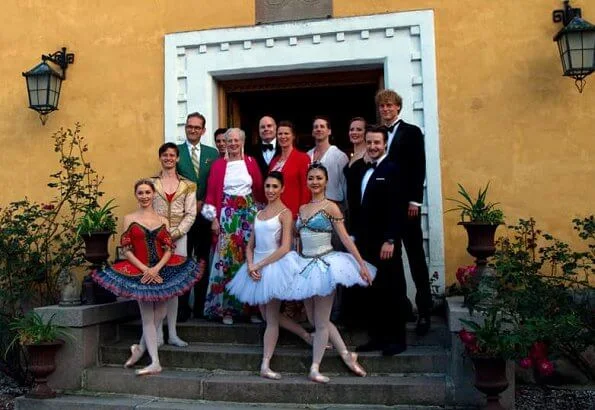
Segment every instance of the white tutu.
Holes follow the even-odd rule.
[[[294,271],[293,281],[286,293],[277,297],[282,300],[303,300],[313,296],[325,296],[331,294],[339,284],[348,287],[356,285],[367,286],[367,283],[361,278],[359,265],[355,259],[351,254],[343,252],[333,251],[318,257],[310,258],[301,256],[293,250],[284,257],[292,260],[291,265],[299,265],[298,269]],[[376,268],[372,265],[365,262],[373,279],[376,274]]]
[[[244,303],[251,305],[266,304],[272,299],[279,298],[287,293],[292,285],[293,277],[294,273],[300,270],[296,259],[291,257],[287,254],[277,261],[267,265],[260,270],[261,276],[260,280],[256,281],[251,278],[247,269],[247,264],[242,265],[233,278],[226,286],[228,292]],[[265,258],[270,252],[265,254],[254,253],[254,264]]]

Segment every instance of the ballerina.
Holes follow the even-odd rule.
[[[158,355],[157,326],[161,324],[167,313],[167,300],[180,295],[191,288],[200,278],[201,271],[195,261],[171,253],[174,247],[172,239],[168,231],[168,222],[166,218],[159,216],[152,206],[156,188],[150,179],[142,179],[135,183],[135,195],[139,205],[139,210],[123,217],[125,230],[121,238],[121,244],[125,250],[126,260],[92,272],[92,278],[100,285],[118,296],[136,299],[140,308],[144,338],[152,363],[145,368],[136,370],[136,375],[158,374],[162,371]],[[131,357],[125,362],[125,367],[132,367],[142,356],[145,350],[135,343],[131,348]]]
[[[270,361],[272,357],[277,343],[280,326],[299,336],[312,346],[312,335],[294,321],[280,313],[281,302],[276,295],[282,295],[287,292],[292,280],[292,272],[296,271],[298,267],[294,260],[285,258],[291,247],[293,218],[291,212],[280,199],[284,188],[283,173],[276,171],[271,171],[265,180],[264,187],[265,195],[268,202],[267,206],[257,214],[254,224],[254,228],[246,249],[246,256],[247,262],[238,271],[235,276],[227,285],[227,290],[239,300],[250,305],[259,305],[266,324],[263,343],[263,357],[260,370],[260,375],[265,378],[274,379],[281,379],[281,374],[270,370]]]
[[[302,248],[300,253],[293,251],[287,255],[289,266],[292,258],[299,265],[297,270],[293,271],[293,279],[288,291],[278,297],[284,300],[304,300],[308,319],[315,328],[313,347],[313,357],[309,375],[310,380],[321,383],[328,383],[330,379],[320,373],[319,369],[329,338],[345,364],[355,374],[362,377],[367,374],[357,361],[357,354],[349,351],[337,329],[331,321],[330,317],[336,286],[340,284],[347,287],[356,285],[368,286],[375,276],[376,268],[363,260],[345,228],[341,211],[335,203],[325,198],[325,191],[328,178],[326,168],[319,163],[313,163],[308,169],[307,184],[312,196],[311,203],[301,206],[296,226],[300,235]],[[330,241],[334,227],[341,241],[349,253],[334,251]]]

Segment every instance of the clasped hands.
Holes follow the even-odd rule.
[[[143,284],[158,284],[163,283],[163,278],[159,275],[159,271],[154,267],[150,267],[143,271],[143,274],[140,281]]]
[[[248,268],[249,276],[255,281],[260,281],[262,277],[262,273],[261,275],[260,270],[261,268],[257,265],[259,264],[248,264]]]

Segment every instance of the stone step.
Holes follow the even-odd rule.
[[[92,395],[88,392],[74,392],[67,394],[61,395],[53,399],[40,400],[27,398],[23,396],[16,399],[15,404],[15,410],[78,410],[82,409],[89,410],[191,410],[195,409],[206,410],[293,410],[298,409],[303,410],[305,406],[298,404],[274,403],[275,404],[219,402],[200,400],[168,399],[149,396],[142,396],[122,395],[105,393]],[[437,410],[444,408],[440,406],[428,406],[406,405],[384,406],[329,404],[311,405],[307,409],[334,410]]]
[[[243,345],[200,343],[192,343],[188,347],[182,348],[166,345],[160,348],[159,353],[161,364],[166,367],[196,369],[215,370],[219,369],[234,371],[239,370],[252,371],[259,369],[262,356],[262,347],[254,345]],[[361,353],[359,360],[368,373],[375,374],[406,373],[446,373],[447,359],[447,353],[443,347],[433,346],[410,346],[406,351],[398,355],[390,357],[383,357],[379,352]],[[304,347],[295,347],[281,346],[277,348],[271,362],[271,368],[284,373],[305,373],[309,369],[311,360],[311,348],[305,345]],[[102,345],[100,352],[101,363],[109,365],[122,365],[128,358],[130,354],[130,344],[126,342]],[[330,348],[325,354],[321,367],[322,371],[348,375],[349,371],[335,350]],[[149,363],[148,354],[138,364],[143,366]]]
[[[179,323],[177,327],[178,335],[184,340],[191,342],[249,344],[261,345],[265,327],[265,324],[237,323],[230,325],[225,325],[219,322],[208,321],[203,319],[192,319],[183,323]],[[415,323],[407,323],[407,345],[438,345],[448,347],[450,343],[450,335],[444,318],[438,317],[432,317],[432,327],[427,335],[420,337],[415,334]],[[366,333],[361,330],[352,330],[338,325],[339,330],[347,345],[355,346],[365,343],[368,339]],[[142,332],[140,320],[130,321],[119,326],[120,338],[124,340],[136,340]],[[304,345],[303,341],[298,337],[281,328],[278,345]]]
[[[212,372],[165,369],[160,375],[137,377],[132,370],[113,367],[97,367],[84,370],[83,389],[93,392],[109,392],[121,394],[148,395],[165,398],[254,403],[334,404],[367,405],[411,405],[444,406],[446,393],[446,377],[442,375],[429,375],[419,374],[363,377],[341,376],[332,377],[330,383],[323,385],[309,381],[305,375],[286,375],[282,380],[270,380],[245,372]]]

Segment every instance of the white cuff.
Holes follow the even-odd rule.
[[[413,201],[409,201],[409,204],[412,205],[419,207],[423,206],[421,205],[423,204]]]
[[[217,216],[216,209],[213,205],[205,203],[202,208],[201,213],[205,219],[209,221],[213,221],[216,217]]]

